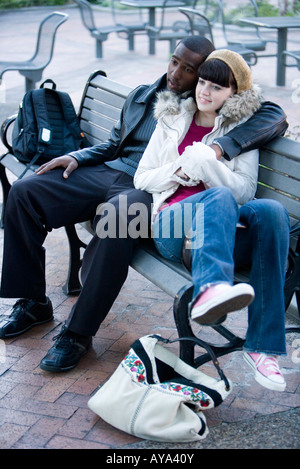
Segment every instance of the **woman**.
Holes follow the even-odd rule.
[[[203,325],[224,321],[226,314],[249,305],[249,324],[246,340],[244,357],[254,370],[256,380],[268,388],[283,391],[286,384],[278,366],[277,355],[285,354],[284,307],[283,286],[289,239],[288,215],[282,206],[273,201],[254,201],[258,172],[258,149],[243,154],[231,161],[217,160],[215,152],[207,146],[239,124],[250,118],[253,113],[259,109],[261,99],[258,87],[253,85],[250,69],[240,55],[228,50],[217,50],[210,54],[198,70],[199,80],[195,94],[196,105],[192,98],[177,101],[167,92],[159,95],[155,110],[158,121],[156,129],[141,160],[134,179],[136,188],[153,193],[153,237],[157,248],[162,255],[180,263],[183,243],[188,230],[192,233],[191,255],[194,290],[190,313],[192,319]],[[233,285],[235,258],[245,256],[245,246],[251,253],[252,270],[256,269],[258,280],[251,281],[256,293],[255,301],[253,286],[246,284]],[[271,253],[267,252],[269,248],[261,246],[262,223],[256,220],[269,215],[276,233],[276,223],[280,223],[281,230],[280,239],[272,240],[273,248],[280,252],[271,270]],[[265,287],[268,270],[276,272],[271,290]],[[269,296],[276,305],[264,300]],[[242,223],[244,227],[237,229],[237,223]],[[260,251],[256,259],[254,255],[256,251]]]

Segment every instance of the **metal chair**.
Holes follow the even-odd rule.
[[[26,91],[35,88],[35,84],[42,79],[43,72],[52,59],[54,47],[56,32],[59,26],[67,20],[68,15],[60,12],[54,12],[47,16],[41,23],[39,27],[35,52],[31,59],[24,61],[18,61],[14,62],[4,61],[0,62],[0,84],[3,74],[7,71],[11,71],[15,70],[25,77],[25,85]]]
[[[94,16],[94,11],[89,2],[85,0],[74,0],[80,9],[80,12],[83,25],[87,28],[91,35],[96,41],[96,58],[103,58],[103,42],[107,40],[109,34],[113,32],[118,33],[123,32],[128,33],[128,28],[123,25],[116,25],[116,24],[105,26],[101,26],[97,27]]]
[[[206,36],[214,45],[214,41],[212,27],[210,22],[206,16],[198,11],[199,10],[184,8],[179,8],[179,11],[185,15],[188,19],[190,23],[190,31],[192,35],[199,35]],[[242,55],[245,60],[249,66],[254,66],[257,62],[257,57],[255,52],[241,45],[235,44],[224,46],[224,48],[237,52]]]
[[[253,33],[246,33],[247,35],[245,37],[245,28],[241,27],[237,29],[235,33],[232,32],[228,33],[227,26],[225,19],[224,8],[224,3],[222,0],[218,0],[219,11],[219,15],[221,20],[223,31],[224,37],[229,47],[230,46],[238,47],[240,46],[255,51],[257,57],[271,57],[276,56],[276,53],[270,54],[257,54],[257,52],[262,52],[266,50],[267,44],[269,42],[278,42],[275,40],[262,37],[262,36],[258,27],[254,27]],[[258,8],[255,0],[250,0],[251,5],[254,10],[254,16],[258,16]],[[238,37],[234,38],[233,36],[236,34]]]
[[[162,7],[160,22],[160,26],[153,26],[147,25],[146,28],[151,39],[160,41],[165,40],[169,41],[170,45],[170,54],[172,54],[176,46],[178,40],[182,39],[187,36],[190,32],[190,26],[188,22],[176,21],[174,17],[174,13],[169,10],[168,12],[166,11],[168,7],[168,2],[172,2],[172,0],[164,0]]]
[[[285,67],[297,67],[299,71],[300,69],[300,51],[292,51],[284,50],[282,54],[282,65]],[[296,63],[287,62],[287,57],[291,57],[291,58],[296,60]]]
[[[124,38],[128,40],[129,44],[129,50],[134,50],[134,38],[136,34],[147,34],[146,26],[148,23],[143,20],[143,15],[141,9],[139,9],[139,21],[133,23],[128,21],[124,22],[124,14],[122,17],[122,21],[120,21],[120,15],[118,15],[118,8],[116,8],[116,4],[119,3],[119,0],[110,0],[111,4],[111,11],[114,23],[118,27],[126,28],[126,32],[119,32],[117,33],[120,38]]]
[[[201,35],[207,37],[214,45],[214,41],[212,27],[210,22],[206,16],[195,9],[187,8],[180,7],[178,10],[185,15],[188,19],[190,27],[190,33],[193,35]]]

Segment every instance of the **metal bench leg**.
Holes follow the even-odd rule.
[[[173,311],[174,319],[178,333],[179,338],[182,337],[193,337],[194,335],[189,321],[188,314],[188,305],[192,298],[193,286],[184,286],[178,293],[175,298],[173,306]],[[187,363],[192,366],[194,366],[194,350],[195,344],[192,342],[186,341],[188,342],[180,342],[180,358]]]
[[[290,303],[295,292],[296,294],[297,304],[299,317],[300,319],[300,312],[299,305],[300,301],[299,295],[300,297],[300,240],[297,240],[297,246],[294,252],[291,248],[289,252],[288,263],[288,267],[285,284],[284,290],[285,294],[285,305],[286,311]]]
[[[96,57],[98,58],[102,58],[103,56],[103,41],[101,40],[96,40]]]
[[[129,51],[134,51],[134,32],[129,31],[128,34],[128,47]]]
[[[177,39],[173,38],[174,39],[170,39],[170,57],[171,57],[176,47],[177,41]]]
[[[35,89],[35,82],[34,80],[27,77],[25,77],[25,86],[26,92],[30,90]]]
[[[175,323],[177,328],[179,337],[195,337],[195,336],[190,325],[188,314],[188,305],[192,298],[193,286],[185,286],[178,293],[174,301],[174,311],[173,309]],[[223,356],[236,351],[242,350],[245,340],[245,339],[237,336],[220,324],[215,326],[211,326],[217,333],[226,338],[229,341],[223,345],[215,345],[208,342],[204,342],[211,348],[217,357]],[[207,352],[200,355],[195,358],[195,343],[186,341],[188,342],[180,343],[180,358],[190,365],[196,368],[210,361],[212,357]]]
[[[0,166],[0,179],[2,187],[3,198],[2,207],[0,226],[3,230],[4,224],[5,210],[9,191],[11,187],[11,185],[9,181],[8,180],[5,168],[1,165]]]
[[[80,248],[86,248],[86,244],[81,241],[78,236],[76,229],[74,225],[69,225],[64,227],[68,238],[69,246],[69,269],[66,283],[63,288],[63,291],[68,295],[77,295],[80,293],[81,287],[79,279],[79,272],[81,264]]]

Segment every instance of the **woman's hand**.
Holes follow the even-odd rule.
[[[177,176],[184,180],[189,180],[189,177],[183,172],[181,168],[179,168],[175,173]]]
[[[37,175],[40,175],[45,173],[51,170],[56,168],[61,167],[65,168],[65,171],[63,173],[63,177],[67,179],[72,172],[77,169],[78,165],[78,164],[77,160],[73,157],[68,155],[64,155],[56,158],[54,158],[48,162],[42,165],[35,171]]]

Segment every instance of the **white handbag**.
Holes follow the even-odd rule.
[[[122,361],[113,374],[88,401],[88,407],[105,421],[117,428],[140,438],[168,442],[184,442],[197,441],[206,437],[208,433],[204,411],[213,407],[220,405],[231,391],[232,386],[219,366],[218,362],[210,348],[208,352],[212,354],[213,362],[217,369],[221,379],[217,379],[209,376],[187,364],[168,349],[160,345],[158,341],[171,343],[180,340],[190,340],[197,341],[197,338],[183,338],[170,341],[157,335],[145,336],[134,342],[128,354]]]

